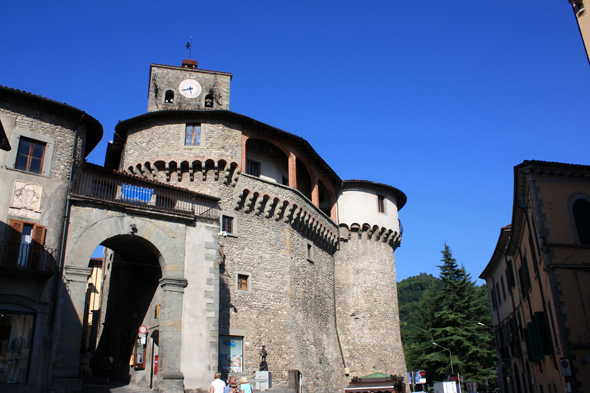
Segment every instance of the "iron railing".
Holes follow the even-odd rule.
[[[51,274],[55,265],[58,254],[58,250],[45,247],[41,245],[11,242],[4,241],[0,241],[0,268],[24,272],[37,273],[44,273]]]
[[[86,173],[75,173],[72,181],[70,193],[76,196],[92,198],[102,201],[131,206],[148,210],[156,210],[179,214],[197,216],[212,219],[219,219],[219,208],[214,200],[200,197],[191,192],[162,186],[149,182],[143,182],[139,180],[124,178],[104,177]]]

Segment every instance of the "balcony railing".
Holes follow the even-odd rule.
[[[76,196],[92,198],[97,200],[149,210],[160,211],[184,215],[197,216],[210,219],[218,219],[220,215],[216,200],[200,197],[193,192],[160,186],[152,183],[134,179],[98,176],[86,173],[76,173],[73,177],[70,194]]]
[[[58,250],[49,248],[39,245],[26,244],[13,242],[0,241],[0,269],[5,270],[9,270],[27,273],[40,273],[46,275],[51,275],[58,256]]]

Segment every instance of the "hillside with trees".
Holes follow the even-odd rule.
[[[480,326],[478,321],[490,327],[492,325],[486,285],[476,286],[463,266],[458,266],[449,246],[445,244],[442,253],[439,278],[423,273],[401,281],[398,285],[402,341],[408,370],[425,370],[428,383],[445,380],[447,375],[451,374],[450,354],[454,373],[460,373],[466,381],[476,381],[479,388],[485,386],[485,378],[493,382],[496,378],[495,366],[487,360],[495,357],[493,330]],[[433,345],[433,341],[446,349]]]

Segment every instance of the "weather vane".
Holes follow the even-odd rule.
[[[186,43],[186,49],[189,50],[189,59],[192,59],[192,44],[191,46],[192,40],[192,36],[190,36],[190,41]]]

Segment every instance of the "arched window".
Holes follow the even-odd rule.
[[[590,244],[590,202],[586,199],[581,198],[576,200],[573,204],[572,209],[572,213],[575,226],[580,244]]]
[[[205,107],[209,108],[213,108],[214,95],[214,91],[212,90],[210,90],[209,94],[206,95],[205,100]]]
[[[165,94],[165,103],[173,103],[174,101],[174,92],[171,90],[167,90]]]

